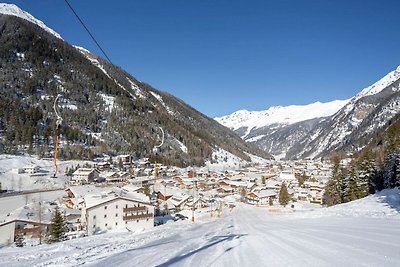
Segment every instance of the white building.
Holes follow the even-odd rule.
[[[154,206],[149,203],[139,201],[134,199],[118,196],[96,195],[98,196],[85,196],[85,202],[81,212],[81,219],[82,225],[87,231],[87,235],[92,235],[97,232],[118,229],[127,229],[131,231],[142,229],[150,228],[154,226]]]
[[[79,169],[75,171],[72,175],[71,179],[71,183],[76,184],[85,184],[93,182],[97,179],[99,178],[99,172],[97,169],[91,168],[79,168]]]
[[[38,166],[24,166],[23,168],[18,170],[18,171],[19,174],[23,173],[30,174],[34,174],[40,171],[40,167]]]

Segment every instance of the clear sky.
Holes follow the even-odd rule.
[[[146,82],[158,89],[171,93],[210,117],[225,115],[240,109],[262,110],[274,105],[306,104],[318,101],[322,102],[349,98],[400,65],[400,1],[370,0],[277,0],[273,1],[229,0],[145,0],[108,1],[94,0],[69,0],[78,13],[100,43],[114,64],[119,65],[138,79]],[[63,0],[5,1],[16,4],[58,32],[67,42],[87,48],[100,56],[100,52]]]

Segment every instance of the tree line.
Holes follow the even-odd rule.
[[[386,131],[380,134],[360,151],[353,154],[351,161],[347,164],[343,164],[343,155],[340,153],[335,153],[332,157],[333,169],[331,177],[326,185],[323,200],[324,204],[330,206],[355,200],[384,189],[400,187],[400,118],[397,121],[389,126]]]

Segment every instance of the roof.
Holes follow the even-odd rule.
[[[98,172],[98,170],[94,168],[80,168],[76,170],[73,174],[74,175],[88,175],[93,172],[96,171]]]
[[[104,204],[112,202],[116,200],[120,200],[121,199],[137,203],[141,203],[147,205],[152,205],[151,203],[142,201],[135,199],[127,197],[117,196],[115,195],[111,196],[91,195],[87,195],[89,196],[85,196],[86,209],[88,210]]]
[[[278,194],[273,190],[266,189],[268,190],[262,190],[259,192],[251,192],[253,193],[259,198],[263,198],[275,196]]]

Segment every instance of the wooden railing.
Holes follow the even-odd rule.
[[[151,213],[145,213],[147,214],[131,215],[123,216],[123,220],[134,220],[148,218],[153,218],[153,214]]]
[[[146,207],[144,206],[140,206],[138,207],[133,207],[123,208],[123,212],[134,211],[145,211],[146,209]]]
[[[32,233],[39,232],[41,231],[40,227],[36,227],[32,228],[29,228],[15,229],[15,233]]]

